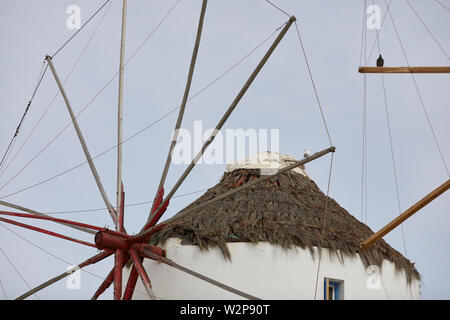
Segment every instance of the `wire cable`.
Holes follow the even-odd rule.
[[[444,167],[448,177],[450,178],[450,173],[444,157],[434,129],[426,107],[414,75],[413,73],[410,73],[416,91],[424,113],[430,130],[439,153]],[[389,15],[392,23],[403,54],[405,60],[408,66],[410,66],[409,60],[407,56],[406,51],[402,42],[396,25],[390,10],[388,10]]]
[[[200,95],[214,84],[220,80],[244,61],[253,53],[277,33],[283,26],[283,24],[261,42],[254,48],[216,78],[189,98],[188,102]],[[81,163],[44,180],[1,197],[0,198],[1,199],[20,193],[57,178],[78,168],[87,163],[87,160]],[[177,106],[156,120],[139,130],[135,133],[122,141],[123,144],[129,141],[155,125],[176,111],[181,106]],[[58,133],[32,160],[28,162],[26,166],[19,171],[21,172],[61,135],[64,130],[72,123],[70,121],[63,130]],[[76,118],[80,115],[111,82],[115,78],[113,77],[108,82],[97,94],[88,105],[87,105],[77,114]],[[92,157],[92,161],[115,149],[118,145],[115,145]],[[0,188],[0,190],[12,181],[10,180]]]
[[[45,214],[50,215],[66,214],[75,213],[82,213],[100,211],[104,211],[108,209],[106,207],[102,207],[100,208],[99,208],[75,210],[57,211],[45,212]],[[186,196],[191,195],[209,190],[207,189],[203,189],[199,190],[174,196],[173,198],[177,198]],[[153,200],[152,200],[141,202],[125,205],[125,207],[131,207],[144,205],[148,204],[153,203]]]
[[[323,221],[322,225],[321,236],[319,246],[319,257],[316,275],[315,287],[314,292],[314,300],[316,300],[317,294],[318,283],[320,267],[321,263],[322,251],[322,247],[325,234],[325,228],[327,220],[328,207],[329,199],[329,195],[331,180],[333,165],[334,153],[331,153],[330,166],[328,179],[327,188],[326,200],[325,204],[325,208],[323,216]]]
[[[450,11],[450,8],[448,7],[440,1],[438,0],[433,0],[448,11]]]
[[[59,89],[57,91],[46,108],[44,112],[39,119],[36,124],[21,145],[12,158],[4,168],[4,170],[0,172],[0,178],[8,168],[14,161],[23,148],[27,143],[38,127],[41,122],[44,118],[55,101],[59,94]],[[66,83],[78,65],[81,59],[89,46],[102,23],[112,4],[115,0],[112,0],[100,20],[86,44],[67,75],[64,80],[62,84],[66,84]]]
[[[71,120],[63,129],[59,131],[57,135],[48,143],[29,161],[5,183],[0,187],[0,191],[11,182],[19,175],[53,143],[67,128],[71,126],[72,122]],[[125,62],[124,67],[127,65],[140,50],[146,42],[147,42],[169,15],[180,1],[178,0],[170,9],[168,12],[158,24],[152,31],[144,40],[141,44],[133,53],[127,61]],[[77,114],[75,118],[77,118],[92,104],[107,87],[111,84],[117,75],[118,75],[119,71],[116,72],[105,84]],[[58,91],[44,113],[45,115],[53,102],[56,98],[59,93]],[[42,116],[38,123],[32,131],[33,132],[44,116]],[[31,132],[24,144],[32,134]],[[21,148],[24,146],[22,144]],[[67,77],[65,81],[68,79]],[[7,165],[11,164],[11,162]]]
[[[423,25],[429,34],[436,44],[440,49],[449,61],[450,59],[450,58],[446,51],[431,31],[431,30],[420,16],[413,6],[412,5],[409,0],[406,0],[407,3],[411,9]]]
[[[278,6],[271,2],[272,1],[266,0],[264,0],[279,11],[286,15],[287,16],[289,17],[292,16]]]
[[[5,251],[0,247],[0,250],[6,259],[15,271],[23,281],[30,290],[31,290],[31,286],[29,284],[25,279],[17,268],[7,255]],[[39,300],[40,300],[39,296],[36,294],[34,294],[35,297]]]
[[[0,279],[0,285],[2,289],[2,291],[5,297],[5,300],[8,300],[8,298],[6,294],[6,292],[3,285],[2,281]]]
[[[46,65],[44,61],[41,67],[37,83],[30,99],[23,114],[21,119],[11,140],[1,160],[0,161],[0,169],[1,171],[2,167],[6,160],[18,135],[22,125],[28,112],[33,100],[45,74],[47,69],[48,65]],[[44,67],[45,64],[45,69]]]
[[[56,51],[51,57],[53,59],[69,42],[86,26],[102,9],[112,0],[108,0],[92,15],[91,16],[76,32],[60,47]]]
[[[322,119],[326,132],[330,145],[331,146],[333,145],[329,131],[320,100],[318,94],[317,90],[312,74],[308,60],[306,53],[297,23],[295,20],[295,24],[296,30],[301,47],[305,60],[308,71],[315,95],[320,111]]]
[[[14,235],[18,237],[29,244],[41,251],[68,265],[73,266],[74,264],[64,259],[59,257],[51,252],[47,250],[33,242],[32,242],[19,234],[15,232],[2,223],[0,223],[1,226]],[[88,274],[101,280],[106,280],[106,278],[86,270],[82,267],[80,270],[87,273]],[[135,290],[139,293],[145,294],[144,292]],[[121,287],[126,288],[126,284]],[[37,295],[36,292],[34,295],[38,296]],[[29,289],[31,290],[30,286]]]

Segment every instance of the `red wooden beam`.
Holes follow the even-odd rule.
[[[156,297],[153,292],[150,280],[141,262],[141,259],[137,253],[132,247],[129,251],[137,271],[144,285],[144,287],[151,300],[156,300]]]
[[[18,300],[22,300],[45,288],[58,281],[66,277],[78,269],[81,269],[89,265],[94,264],[104,259],[109,256],[114,252],[111,251],[103,251],[98,254],[88,259],[81,263],[76,267],[61,274],[53,278],[34,288],[17,298],[15,299]]]
[[[27,213],[21,213],[5,211],[0,211],[0,215],[5,215],[18,217],[35,219],[44,220],[60,223],[68,224],[81,227],[99,231],[106,231],[112,234],[119,235],[125,237],[130,238],[130,236],[124,233],[111,230],[105,228],[99,227],[92,225],[87,224],[74,221],[46,216],[35,215]]]
[[[0,218],[0,222],[1,221],[21,227],[39,232],[46,234],[63,239],[78,243],[98,249],[102,249],[94,244],[80,240],[62,235],[61,234],[50,231],[40,228],[21,223],[7,219],[3,218]]]

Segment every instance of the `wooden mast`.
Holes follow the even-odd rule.
[[[368,248],[387,234],[419,210],[425,206],[433,200],[442,194],[450,188],[450,178],[448,180],[430,193],[416,203],[384,227],[367,239],[360,244],[361,251]]]
[[[363,66],[358,69],[358,73],[450,73],[450,66],[445,66],[425,67],[421,66],[413,67],[371,67]]]

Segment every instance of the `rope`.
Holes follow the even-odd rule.
[[[281,8],[270,1],[269,0],[265,0],[265,1],[278,10],[287,16],[289,17],[292,15],[290,15],[285,11],[281,9]]]
[[[0,174],[0,178],[8,168],[14,161],[35,131],[53,104],[59,94],[59,89],[57,91],[36,124],[28,135],[25,140],[11,159]],[[101,25],[112,4],[113,0],[110,4],[106,9],[103,15],[100,20],[91,36],[78,57],[75,63],[67,75],[63,82],[65,84],[71,76],[75,69],[78,65],[81,59],[88,47],[92,41],[97,31]]]
[[[39,74],[37,83],[30,99],[23,114],[21,119],[11,140],[0,162],[0,169],[1,171],[3,165],[7,158],[13,145],[15,140],[18,135],[22,125],[28,112],[36,93],[39,87],[47,69],[48,65],[46,65],[44,70],[45,61],[44,61],[41,67]]]
[[[112,0],[108,0],[89,18],[80,28],[58,49],[56,51],[51,57],[52,59],[69,43],[85,26],[100,12],[107,3],[111,1]]]
[[[9,258],[4,250],[0,247],[0,250],[6,259],[13,268],[15,271],[20,277],[29,289],[31,290],[31,286],[29,284],[25,279],[20,272],[16,267],[14,264]],[[34,294],[37,299],[40,300],[40,299],[37,294]]]
[[[296,20],[295,23],[296,30],[301,47],[305,60],[308,71],[314,91],[315,95],[320,111],[322,119],[326,132],[330,145],[331,146],[333,145],[329,131],[323,111],[320,101],[315,83],[312,74],[310,67],[301,37],[298,26]]]
[[[423,25],[434,41],[446,57],[449,61],[450,59],[450,57],[449,56],[443,47],[436,38],[431,31],[431,30],[426,24],[412,5],[409,0],[406,1],[406,2],[417,17]]]
[[[450,173],[444,157],[434,129],[432,125],[431,120],[429,116],[423,99],[415,78],[414,74],[410,73],[412,79],[418,96],[430,130],[444,166],[448,177],[450,178]],[[408,66],[410,66],[409,60],[407,56],[406,51],[401,40],[399,33],[394,20],[390,11],[388,10],[389,15],[395,31],[398,40],[405,60]]]
[[[322,252],[322,248],[325,231],[326,221],[328,210],[329,194],[331,181],[331,177],[333,165],[334,153],[332,153],[331,156],[329,174],[328,178],[327,193],[327,199],[325,203],[325,208],[323,217],[323,221],[321,233],[321,237],[319,247],[319,258],[316,276],[315,286],[314,293],[314,300],[316,300],[318,283],[319,274],[321,262]]]
[[[260,47],[276,34],[284,25],[286,23],[279,27],[242,58],[216,78],[189,98],[188,102],[200,95],[210,87],[225,76],[245,60]],[[69,172],[78,168],[87,163],[87,161],[82,162],[82,163],[39,182],[4,196],[0,197],[2,199],[22,192],[28,190],[37,186],[55,179]],[[142,133],[158,123],[176,111],[181,106],[177,106],[167,113],[163,115],[158,119],[149,124],[121,142],[124,144]],[[14,178],[30,164],[63,133],[65,129],[71,125],[71,121],[52,140],[31,160],[14,176]],[[76,116],[77,118],[113,80],[115,76],[108,81],[108,82],[96,95]],[[115,145],[92,157],[92,160],[96,159],[118,147]],[[12,179],[0,188],[0,190],[13,180]]]

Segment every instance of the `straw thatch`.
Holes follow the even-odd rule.
[[[164,244],[167,239],[173,237],[182,239],[182,243],[198,245],[202,250],[216,246],[220,248],[225,258],[231,259],[226,242],[266,242],[286,248],[299,247],[309,249],[313,258],[322,238],[322,229],[327,197],[309,177],[291,170],[267,181],[246,189],[214,203],[186,213],[185,210],[260,177],[260,169],[238,169],[231,172],[225,173],[220,182],[191,204],[180,212],[152,239],[152,243]],[[419,274],[411,262],[381,239],[368,250],[360,251],[359,244],[373,233],[371,229],[356,219],[332,199],[328,197],[328,206],[323,236],[322,247],[330,249],[333,255],[341,261],[347,256],[359,255],[365,266],[374,265],[381,266],[384,259],[393,262],[398,270],[405,270],[408,281],[419,278]]]

